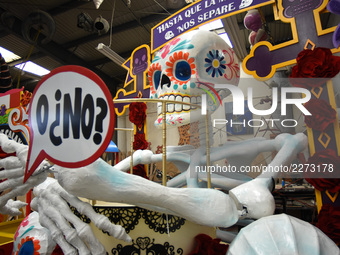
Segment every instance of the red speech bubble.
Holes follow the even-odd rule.
[[[42,161],[46,158],[58,165],[71,168],[79,167],[87,165],[98,159],[106,149],[111,140],[114,129],[115,121],[115,115],[113,103],[110,92],[103,81],[93,72],[85,68],[78,66],[63,66],[52,71],[41,80],[35,89],[31,100],[29,112],[30,140],[27,163],[26,165],[24,183],[30,177]]]

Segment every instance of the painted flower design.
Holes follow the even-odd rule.
[[[227,80],[232,80],[234,77],[239,78],[239,74],[240,70],[237,61],[235,61],[235,52],[230,49],[226,50],[223,50],[223,53],[225,57],[226,65],[227,68],[226,68],[224,76]]]
[[[14,236],[14,240],[18,237],[19,233],[19,230],[22,228],[26,227],[29,223],[28,216],[27,216],[20,224],[17,230],[16,231],[15,235]]]
[[[169,60],[166,64],[168,68],[165,70],[167,75],[170,79],[170,80],[175,82],[179,85],[181,85],[185,84],[188,80],[189,79],[185,79],[181,80],[177,79],[175,74],[174,72],[176,67],[176,63],[182,61],[180,60],[186,61],[188,65],[190,68],[189,72],[192,72],[185,75],[186,76],[190,79],[191,75],[195,74],[196,73],[195,68],[196,68],[194,63],[195,59],[193,58],[189,58],[189,54],[188,52],[178,51],[180,52],[175,52],[171,57],[170,55]]]
[[[205,62],[206,62],[204,67],[206,68],[206,72],[213,77],[217,77],[221,76],[225,73],[226,65],[225,67],[226,62],[222,53],[218,50],[212,50],[207,54],[207,58],[205,58]]]
[[[181,38],[176,38],[174,39],[161,49],[162,54],[161,55],[162,59],[163,57],[163,60],[170,51],[170,47],[175,45],[180,39]]]
[[[21,241],[18,245],[18,247],[17,251],[15,255],[18,255],[20,251],[20,249],[24,247],[25,246],[31,246],[28,249],[33,251],[32,255],[40,255],[40,253],[39,251],[41,247],[40,248],[40,244],[39,240],[35,239],[32,237],[27,236],[26,238],[21,239]]]
[[[151,92],[153,95],[156,91],[156,87],[153,81],[153,75],[155,71],[160,71],[161,73],[161,65],[158,63],[154,63],[149,67],[148,74],[148,78],[150,85]]]
[[[32,93],[28,91],[24,91],[21,95],[21,97],[20,101],[22,106],[27,106],[29,103],[32,96]]]

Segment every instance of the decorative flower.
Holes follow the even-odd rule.
[[[170,47],[176,44],[177,44],[177,43],[180,39],[181,38],[176,38],[174,39],[170,42],[165,45],[161,50],[162,53],[161,56],[163,58],[163,60],[170,51]]]
[[[24,248],[31,250],[33,249],[33,254],[31,253],[29,254],[36,255],[40,255],[40,253],[39,251],[41,247],[40,248],[40,244],[39,240],[35,239],[32,237],[27,236],[26,238],[21,239],[21,241],[18,245],[18,247],[17,251],[15,255],[18,255],[21,249]],[[21,254],[27,254],[23,252],[22,252]]]
[[[318,216],[318,222],[316,226],[321,230],[331,239],[336,243],[340,243],[340,230],[339,232],[340,226],[340,207],[338,206],[332,206],[328,204],[324,204],[326,205],[323,205]]]
[[[204,67],[206,67],[206,72],[213,77],[218,77],[223,75],[225,71],[226,67],[226,62],[222,53],[218,50],[212,50],[207,54],[207,58],[205,58],[205,62],[206,62]]]
[[[224,76],[227,80],[232,80],[234,77],[239,78],[240,76],[240,69],[238,63],[238,61],[235,61],[235,54],[233,50],[229,49],[227,50],[223,50],[224,55],[226,63],[227,68],[226,68]]]
[[[133,174],[136,175],[140,176],[147,179],[149,178],[147,177],[145,169],[143,164],[140,164],[133,167]]]
[[[340,158],[333,149],[327,149],[316,153],[312,157],[311,156],[305,164],[308,165],[320,166],[322,171],[324,167],[332,167],[333,169],[332,173],[338,173],[340,170]],[[327,190],[330,192],[334,193],[340,190],[340,179],[322,178],[307,178],[305,179],[317,189],[321,191]],[[311,177],[317,173],[318,175],[323,174],[328,175],[331,173],[327,171],[326,173],[314,171],[316,172],[310,172],[306,173],[306,177]]]
[[[27,216],[20,224],[16,231],[15,235],[14,236],[14,240],[18,237],[20,228],[22,228],[26,227],[29,223],[28,217],[30,216]]]
[[[190,79],[192,75],[196,73],[195,70],[194,58],[189,58],[189,53],[187,52],[184,53],[181,51],[177,52],[176,52],[171,56],[169,57],[169,61],[165,63],[169,68],[166,69],[167,76],[169,77],[171,81],[175,81],[177,84],[182,85],[186,83],[188,79],[184,80],[181,80],[177,79],[175,73],[174,75],[174,71],[176,67],[177,62],[181,61],[182,60],[186,61],[190,67],[191,70],[188,71],[192,72],[187,75],[189,78]]]
[[[148,143],[145,138],[145,134],[143,133],[139,133],[137,132],[134,136],[133,149],[136,150],[144,150],[148,148]]]
[[[298,87],[310,88],[314,87],[318,87],[325,83],[328,79],[334,77],[340,70],[340,57],[333,56],[331,51],[327,48],[322,48],[320,47],[313,50],[307,49],[300,52],[297,57],[297,64],[292,68],[292,72],[290,76],[292,85]],[[304,79],[306,78],[316,78],[314,79]],[[317,78],[324,78],[322,79],[315,79]]]
[[[129,105],[129,120],[138,127],[142,127],[145,121],[146,117],[146,111],[147,107],[145,103],[139,102],[134,102]]]
[[[195,242],[195,246],[193,250],[188,254],[191,255],[203,255],[201,254],[210,255],[217,255],[226,254],[229,247],[229,245],[223,244],[220,243],[221,239],[213,239],[209,236],[205,234],[199,234],[194,238]]]
[[[314,129],[323,132],[332,122],[333,124],[336,119],[336,112],[329,103],[322,99],[311,99],[303,106],[313,115],[309,115],[305,116],[305,122],[307,126]]]
[[[27,106],[29,103],[32,96],[32,93],[28,91],[24,91],[21,95],[21,97],[20,102],[23,107]]]

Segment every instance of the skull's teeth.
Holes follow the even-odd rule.
[[[176,95],[169,95],[171,96],[165,95],[167,96],[162,96],[158,98],[161,99],[175,101],[189,103],[195,104],[199,104],[201,101],[201,97],[197,96],[199,97],[190,96],[192,97],[183,97],[179,95],[175,96]],[[196,109],[196,107],[187,105],[179,104],[167,104],[167,110],[166,108],[167,113],[171,113],[178,112],[187,111],[191,109]],[[159,116],[162,112],[162,103],[158,102],[160,103],[157,103],[157,112]]]
[[[180,104],[175,104],[175,111],[177,112],[181,112],[182,110],[182,105]],[[181,96],[176,96],[176,99],[174,100],[181,102],[183,101],[181,100],[183,100]]]
[[[190,98],[188,97],[184,97],[183,100],[183,102],[188,103],[190,103]],[[182,108],[183,106],[183,110],[190,110],[190,105],[183,105]]]

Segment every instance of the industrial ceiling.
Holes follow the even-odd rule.
[[[77,0],[0,0],[0,45],[18,55],[22,58],[9,63],[15,86],[22,87],[32,91],[41,77],[35,76],[28,73],[22,74],[13,66],[26,60],[30,60],[50,70],[63,65],[78,65],[86,67],[98,74],[105,81],[113,96],[118,88],[123,86],[126,74],[126,70],[103,55],[95,49],[100,42],[110,46],[110,48],[125,59],[129,58],[134,49],[143,44],[150,44],[151,38],[151,28],[186,5],[185,0],[105,0],[97,10],[93,1]],[[233,44],[235,51],[241,61],[249,52],[250,48],[248,37],[250,32],[243,25],[244,12],[222,20]],[[263,6],[260,10],[265,20],[265,25],[273,45],[292,39],[290,25],[274,19],[273,6]],[[53,28],[46,26],[41,27],[37,26],[30,30],[30,34],[23,32],[29,14],[36,11],[43,11],[48,13],[55,22],[55,32],[51,38],[50,33]],[[112,33],[99,32],[86,25],[85,19],[94,20],[101,17],[111,23],[112,19]],[[325,13],[322,17],[322,21],[327,27],[332,20],[329,13]],[[38,42],[33,44],[27,41],[27,37]]]

